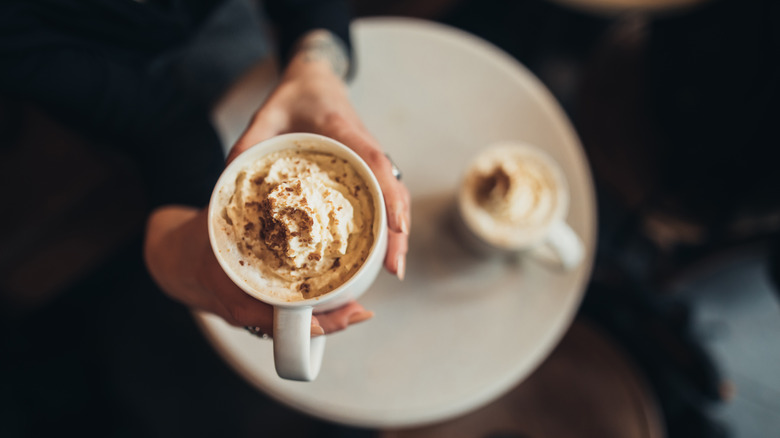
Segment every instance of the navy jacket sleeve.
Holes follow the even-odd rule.
[[[265,7],[270,19],[276,27],[278,37],[279,51],[282,62],[286,63],[289,59],[293,48],[297,40],[308,31],[316,29],[326,29],[340,38],[346,46],[347,56],[351,58],[352,52],[352,46],[350,32],[350,23],[353,17],[351,8],[347,0],[265,0]]]
[[[148,184],[152,204],[173,203],[202,204],[223,164],[218,140],[208,120],[207,109],[201,108],[170,78],[149,76],[149,66],[158,54],[186,42],[220,0],[150,0],[143,4],[128,0],[0,0],[0,93],[37,104],[51,115],[90,137],[120,149],[137,162]],[[287,60],[296,40],[307,31],[318,28],[330,30],[349,45],[350,12],[346,0],[267,0],[266,6],[269,16],[278,29],[280,55]]]

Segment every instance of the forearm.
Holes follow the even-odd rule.
[[[340,39],[329,31],[322,29],[318,29],[309,32],[300,38],[293,51],[288,66],[288,70],[296,68],[300,68],[304,65],[314,66],[321,65],[326,68],[329,68],[331,72],[340,78],[345,79],[350,69],[350,59],[345,45]]]

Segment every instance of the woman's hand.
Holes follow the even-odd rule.
[[[148,220],[144,252],[145,260],[149,271],[162,290],[172,298],[190,307],[216,314],[232,325],[258,327],[263,333],[272,334],[273,322],[273,308],[245,293],[232,282],[219,265],[209,243],[207,225],[207,209],[198,210],[190,207],[167,206],[154,211]],[[364,321],[372,317],[372,313],[354,301],[329,313],[320,314],[312,318],[311,334],[315,336],[334,332],[345,328],[349,325]]]
[[[317,31],[305,37],[296,55],[292,58],[277,87],[264,104],[255,114],[249,125],[228,156],[228,162],[253,145],[276,135],[292,132],[309,132],[323,135],[339,141],[351,148],[365,160],[376,176],[383,191],[388,216],[389,236],[385,267],[403,280],[410,224],[410,196],[405,186],[394,177],[391,163],[376,140],[368,133],[351,104],[346,87],[340,75],[346,69],[343,65],[344,59],[338,58],[338,48],[328,46],[338,44],[328,32]]]
[[[338,59],[339,51],[327,44],[337,44],[329,32],[317,31],[305,37],[301,48],[291,60],[277,87],[254,116],[249,126],[230,152],[228,162],[250,147],[270,137],[289,132],[310,132],[327,136],[346,144],[362,157],[374,172],[383,191],[388,214],[389,236],[385,267],[400,278],[404,278],[410,219],[410,198],[406,187],[393,176],[392,165],[377,142],[366,130],[349,101],[347,90],[340,76],[345,70],[346,58]],[[274,308],[246,294],[231,281],[218,264],[208,241],[207,210],[175,206],[167,206],[154,211],[148,220],[144,255],[148,269],[160,287],[172,298],[190,307],[214,313],[233,325],[258,327],[262,332],[272,334]],[[373,313],[353,301],[343,307],[312,318],[312,335],[331,333],[372,317]]]

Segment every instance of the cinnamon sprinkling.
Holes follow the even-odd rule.
[[[282,222],[274,218],[272,214],[273,204],[271,200],[265,199],[260,204],[260,218],[262,226],[260,233],[261,238],[271,250],[279,254],[285,254],[287,250],[289,237],[287,229]]]
[[[252,169],[241,188],[247,193],[236,193],[231,209],[241,214],[241,225],[236,225],[234,229],[240,237],[239,244],[243,259],[236,261],[242,266],[271,271],[280,276],[288,285],[308,298],[338,287],[359,269],[368,252],[362,242],[371,242],[374,237],[370,226],[363,228],[373,220],[371,204],[375,202],[367,186],[346,160],[327,154],[295,151],[293,155],[282,155],[286,162],[270,171],[265,163]],[[353,209],[344,202],[352,204],[356,214],[361,214],[368,202],[368,216],[361,215],[358,230],[343,225]],[[279,162],[275,156],[268,161],[269,166]],[[320,178],[328,179],[331,183],[319,183]],[[254,257],[258,257],[261,263],[253,263]],[[307,163],[311,154],[313,166]],[[341,185],[329,185],[334,181]],[[310,177],[316,184],[310,184]],[[254,248],[246,242],[254,243]]]
[[[487,175],[480,175],[475,186],[475,196],[477,201],[481,204],[486,203],[491,197],[496,196],[500,198],[505,197],[509,190],[510,182],[510,178],[501,167],[498,167],[489,174]]]

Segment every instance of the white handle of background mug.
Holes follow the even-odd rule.
[[[277,374],[284,379],[302,381],[313,381],[317,376],[320,370],[325,344],[325,336],[311,337],[312,306],[291,308],[279,307],[274,306],[274,333],[273,337],[274,359]]]
[[[565,221],[558,221],[551,227],[543,244],[534,248],[530,252],[532,257],[565,270],[570,270],[578,266],[582,261],[584,254],[584,245],[581,239]]]

